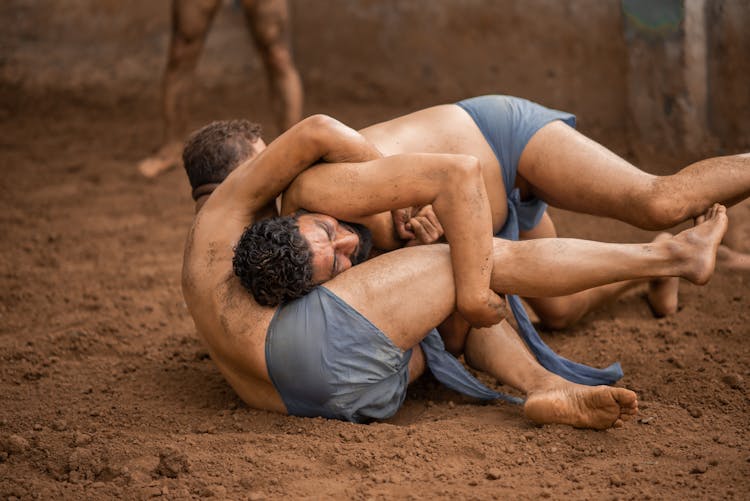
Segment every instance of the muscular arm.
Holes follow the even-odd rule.
[[[492,226],[490,209],[479,163],[474,157],[460,155],[424,154],[410,154],[393,156],[361,163],[319,164],[299,175],[285,195],[285,207],[288,211],[300,208],[323,213],[348,221],[356,221],[371,214],[385,212],[397,207],[432,205],[444,228],[446,238],[450,244],[457,296],[457,307],[472,325],[481,326],[491,325],[501,319],[500,300],[488,287],[491,270]]]
[[[314,115],[303,120],[272,142],[262,153],[238,166],[215,191],[206,204],[206,210],[219,209],[236,213],[241,219],[249,219],[284,190],[300,172],[319,161],[332,162],[361,162],[381,157],[380,152],[359,133],[330,117],[323,115]]]

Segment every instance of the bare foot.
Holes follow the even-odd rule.
[[[635,393],[627,389],[605,386],[588,386],[572,383],[561,378],[559,381],[544,389],[529,393],[524,408],[525,415],[531,420],[539,424],[564,424],[579,428],[604,429],[621,426],[624,420],[630,419],[637,414],[638,408],[637,397]]]
[[[735,271],[743,271],[745,272],[750,271],[750,254],[738,252],[724,245],[720,245],[717,254],[717,258],[723,267]]]
[[[655,316],[661,317],[673,314],[677,311],[678,303],[679,277],[665,277],[650,280],[649,283],[647,299],[650,306]],[[673,236],[669,233],[661,233],[654,238],[654,242],[669,240]]]
[[[728,220],[725,207],[719,204],[715,204],[704,215],[696,218],[696,226],[680,233],[666,241],[671,251],[684,262],[681,276],[695,284],[702,285],[708,282],[714,271],[717,250],[723,237],[727,230]]]
[[[181,142],[169,142],[161,147],[155,154],[143,160],[139,163],[137,168],[142,175],[147,178],[154,178],[167,171],[181,164],[182,160],[181,157],[183,146]]]

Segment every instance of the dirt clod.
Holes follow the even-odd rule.
[[[189,472],[189,462],[187,456],[178,450],[173,448],[166,448],[159,452],[159,463],[155,471],[157,475],[173,478],[177,478],[180,474]]]
[[[497,480],[501,478],[502,478],[502,472],[500,469],[496,468],[492,468],[488,470],[486,475],[488,479],[493,480]]]

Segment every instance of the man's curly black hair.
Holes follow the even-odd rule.
[[[289,216],[277,217],[261,220],[247,227],[243,233],[234,250],[233,265],[234,272],[239,278],[243,286],[252,293],[257,303],[266,306],[275,306],[283,302],[303,296],[315,287],[312,281],[312,254],[308,244],[299,231],[297,220],[300,213]]]

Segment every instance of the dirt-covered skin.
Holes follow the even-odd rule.
[[[700,287],[681,281],[679,311],[665,319],[654,319],[641,289],[562,333],[541,332],[553,348],[570,358],[601,366],[620,359],[626,375],[621,385],[638,393],[638,414],[620,427],[601,432],[558,425],[535,427],[520,408],[499,402],[483,406],[441,388],[428,377],[411,389],[403,409],[390,422],[365,425],[289,417],[248,409],[224,381],[197,338],[179,290],[182,248],[194,209],[183,173],[175,170],[154,181],[146,181],[132,167],[157,136],[161,124],[152,116],[158,93],[134,101],[90,94],[36,96],[0,88],[3,178],[0,182],[0,493],[0,499],[140,499],[160,495],[165,499],[346,498],[536,498],[743,498],[750,489],[750,403],[747,392],[750,379],[750,274],[724,271],[721,261],[708,286]],[[617,223],[555,211],[561,235],[617,241],[649,241],[655,236]],[[341,102],[328,95],[326,107],[312,102],[307,113],[327,112],[356,127],[409,110]],[[240,89],[227,89],[220,102],[196,101],[193,126],[251,108]],[[692,159],[655,159],[648,164],[676,167]],[[273,115],[267,106],[259,108],[258,120],[271,124]]]

